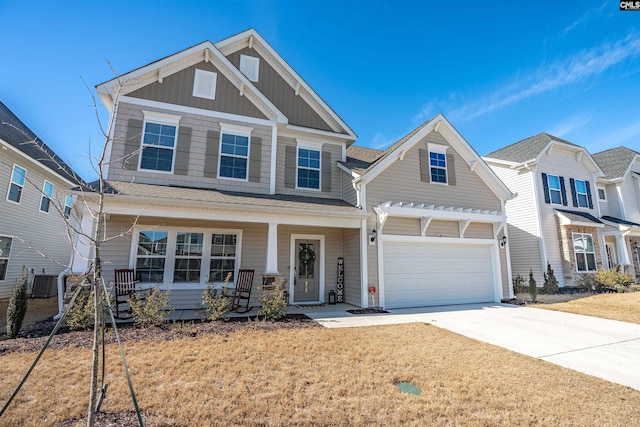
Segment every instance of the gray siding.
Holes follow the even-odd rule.
[[[239,91],[215,66],[207,62],[201,62],[164,78],[162,83],[155,82],[132,92],[127,96],[173,104],[252,117],[266,119],[265,115],[248,99],[240,96]],[[217,79],[215,100],[192,96],[196,68],[217,73]]]
[[[320,117],[302,97],[295,95],[295,89],[290,86],[256,51],[247,47],[231,54],[227,57],[239,70],[240,64],[240,54],[256,57],[260,58],[259,69],[259,81],[253,83],[289,120],[289,124],[312,128],[331,131],[331,127]]]
[[[346,201],[356,207],[357,201],[357,196],[352,184],[352,176],[341,170],[340,170],[339,174],[341,177],[341,185],[342,191],[341,196],[342,200]]]
[[[30,288],[33,274],[59,274],[70,262],[72,251],[63,217],[55,207],[63,211],[64,202],[70,186],[46,170],[7,150],[0,152],[0,235],[13,237],[12,245],[5,280],[0,281],[0,298],[8,298],[21,273],[23,264],[29,271],[28,284]],[[23,188],[20,205],[6,200],[14,162],[27,170],[26,182]],[[54,191],[51,205],[48,213],[40,212],[41,193],[45,179],[54,184]]]
[[[344,229],[342,232],[343,236],[344,266],[345,287],[344,292],[345,298],[345,302],[353,305],[360,306],[362,289],[361,283],[360,254],[360,229]]]

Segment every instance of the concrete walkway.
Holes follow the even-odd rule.
[[[640,390],[640,324],[635,324],[547,310],[503,304],[474,304],[454,306],[389,310],[389,314],[354,315],[342,310],[309,311],[304,313],[328,328],[371,326],[418,322],[431,324],[471,338],[495,345],[610,381]]]

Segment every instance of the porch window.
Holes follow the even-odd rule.
[[[209,275],[210,281],[215,282],[223,282],[229,273],[233,274],[230,282],[234,282],[234,276],[236,263],[237,245],[237,234],[212,234],[211,239],[211,255]]]
[[[558,176],[549,174],[547,177],[549,191],[549,195],[551,203],[556,204],[562,204],[562,196],[561,189],[560,180]]]
[[[168,233],[165,231],[151,231],[145,230],[139,232],[136,262],[136,270],[137,280],[144,282],[162,282],[164,279],[164,271],[167,254],[167,249]]]
[[[11,183],[9,187],[9,191],[7,195],[7,199],[16,203],[20,203],[22,192],[26,178],[27,170],[17,165],[14,165],[11,177]]]
[[[578,272],[588,272],[597,270],[595,251],[591,234],[579,233],[573,233],[572,235],[573,239],[574,251],[576,263],[576,268]]]
[[[200,283],[200,277],[203,249],[203,233],[177,232],[176,241],[175,258],[175,262],[173,278],[174,283]]]
[[[12,238],[7,236],[0,236],[0,281],[4,281],[6,277],[7,267],[8,262],[10,254],[12,243]]]

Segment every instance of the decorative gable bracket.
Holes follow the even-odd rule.
[[[459,223],[459,237],[464,237],[464,233],[471,222],[471,220],[467,219],[465,220],[460,220]]]

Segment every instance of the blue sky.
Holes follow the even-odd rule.
[[[0,0],[0,26],[4,38],[0,46],[0,99],[87,180],[95,178],[87,157],[98,152],[103,142],[88,88],[114,77],[107,60],[119,75],[206,40],[215,42],[252,27],[256,29],[359,136],[357,145],[385,148],[435,114],[443,113],[480,155],[544,131],[586,147],[592,152],[623,145],[640,151],[640,12],[621,12],[618,0],[517,2],[509,1],[324,1],[124,1],[95,2]],[[99,103],[99,116],[106,122],[107,110]]]

